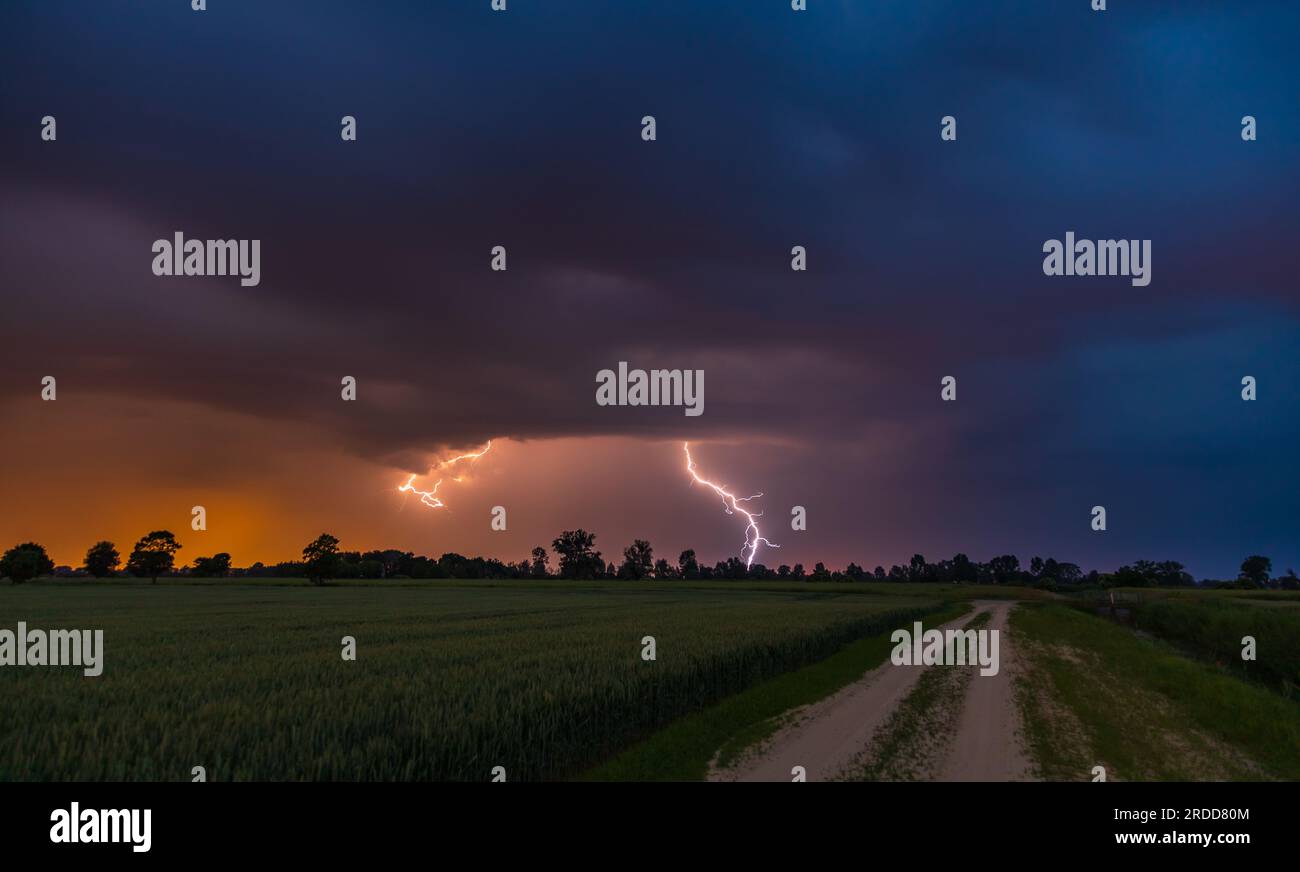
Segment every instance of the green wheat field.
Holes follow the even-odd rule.
[[[936,596],[849,591],[838,585],[711,589],[707,586],[564,582],[369,584],[315,588],[304,585],[222,582],[153,585],[45,582],[0,589],[0,627],[104,629],[104,673],[91,679],[75,668],[28,667],[0,669],[0,780],[186,780],[202,765],[209,780],[490,780],[493,767],[504,766],[510,781],[574,777],[672,721],[772,677],[826,658],[855,639],[884,632],[940,607]],[[343,636],[356,637],[356,661],[341,658]],[[654,636],[656,660],[642,660],[644,636]]]
[[[103,629],[103,675],[91,678],[75,667],[5,667],[0,672],[0,781],[189,781],[200,765],[208,780],[490,781],[501,766],[507,780],[699,780],[716,754],[732,755],[772,731],[784,713],[823,698],[888,660],[890,631],[922,618],[929,626],[961,616],[975,599],[1015,599],[1008,644],[1020,654],[1014,673],[1024,736],[1037,779],[1086,780],[1099,762],[1114,780],[1299,780],[1300,764],[1300,593],[1132,589],[1062,595],[1015,586],[799,582],[351,581],[318,588],[294,579],[44,581],[0,587],[0,629]],[[1240,657],[1244,635],[1257,640],[1256,659]],[[356,660],[341,657],[345,635],[356,640]],[[643,659],[645,637],[654,637],[655,660]]]

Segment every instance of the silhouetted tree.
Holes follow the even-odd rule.
[[[568,579],[595,579],[605,574],[606,568],[600,552],[594,550],[594,534],[580,530],[564,531],[553,541],[552,548],[560,557],[559,576]]]
[[[720,576],[729,580],[743,580],[747,578],[749,574],[745,561],[734,556],[728,558],[725,564],[719,564],[722,568]]]
[[[1266,586],[1270,578],[1272,567],[1270,558],[1260,555],[1252,555],[1245,559],[1241,565],[1239,580],[1250,582],[1260,587]]]
[[[112,542],[106,540],[95,543],[87,550],[84,562],[84,568],[91,575],[97,578],[109,577],[113,575],[120,564],[120,555]]]
[[[54,569],[54,564],[47,554],[43,546],[33,542],[27,542],[15,546],[4,553],[0,560],[0,577],[9,577],[13,584],[22,584],[32,579],[52,573]]]
[[[172,570],[175,553],[182,547],[170,531],[160,530],[151,532],[137,542],[128,560],[127,569],[137,577],[150,577],[155,585],[158,576]]]
[[[329,534],[323,533],[304,548],[302,552],[304,570],[312,584],[322,585],[329,579],[337,577],[341,566],[341,560],[338,550],[339,539]]]
[[[624,549],[624,561],[618,572],[619,578],[638,580],[648,577],[653,567],[653,552],[650,544],[647,540],[636,539],[633,543]]]
[[[978,568],[965,553],[957,553],[951,561],[951,580],[960,583],[975,583],[978,579]]]
[[[700,578],[700,568],[697,560],[695,551],[690,548],[681,552],[678,562],[678,570],[681,578],[689,580],[695,580]]]
[[[1058,563],[1056,577],[1060,583],[1070,585],[1077,584],[1083,580],[1083,573],[1079,566],[1075,564],[1066,562]]]
[[[1156,564],[1156,574],[1157,584],[1164,586],[1189,586],[1195,583],[1193,576],[1185,570],[1183,564],[1177,561],[1167,560]],[[1058,578],[1060,574],[1060,566],[1057,570]]]
[[[1192,584],[1194,580],[1190,574],[1184,571],[1183,565],[1176,561],[1156,562],[1144,559],[1135,561],[1133,565],[1123,565],[1111,575],[1112,586],[1133,587],[1184,586]]]
[[[195,558],[191,575],[199,577],[207,577],[218,578],[226,576],[229,572],[231,567],[231,554],[223,552],[219,552],[211,557],[201,557]]]
[[[380,578],[389,578],[401,574],[410,574],[402,572],[404,565],[409,565],[412,554],[393,549],[389,549],[367,554],[366,558],[378,561],[381,569]]]
[[[531,553],[532,560],[530,570],[530,574],[532,578],[541,579],[547,578],[549,574],[548,564],[549,556],[545,549],[540,546],[536,546]]]
[[[989,560],[989,568],[995,582],[1001,584],[1010,584],[1019,582],[1019,559],[1013,555],[1002,555]]]

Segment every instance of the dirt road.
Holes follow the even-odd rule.
[[[794,766],[805,767],[807,781],[824,781],[843,775],[869,749],[876,732],[915,685],[925,667],[903,667],[887,662],[829,698],[790,714],[792,722],[730,770],[712,770],[709,779],[717,781],[791,781]],[[950,737],[940,780],[1003,780],[1027,778],[1029,769],[1016,738],[1018,715],[1012,695],[1014,655],[1006,633],[1007,617],[1013,604],[1002,601],[977,601],[972,612],[955,621],[941,625],[940,629],[958,628],[983,611],[991,612],[988,628],[1000,630],[1000,670],[997,676],[978,676],[970,681],[958,731]]]
[[[942,781],[990,781],[1031,780],[1031,769],[1017,735],[1020,728],[1020,716],[1014,698],[1014,678],[1017,664],[1007,625],[1012,603],[1001,602],[991,605],[988,630],[999,630],[1000,650],[1000,669],[997,675],[976,677],[970,684],[956,733],[952,738],[945,764],[938,779]]]

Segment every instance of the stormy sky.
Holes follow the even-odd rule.
[[[521,558],[566,528],[586,527],[610,560],[635,536],[672,561],[687,546],[710,562],[740,553],[743,525],[685,473],[680,442],[688,438],[702,473],[747,494],[763,491],[765,563],[885,564],[953,555],[1038,554],[1105,570],[1139,558],[1182,560],[1198,576],[1230,577],[1252,552],[1300,569],[1300,244],[1300,7],[1288,2],[1122,2],[1095,14],[1086,2],[817,2],[798,14],[785,2],[511,1],[505,14],[482,2],[234,2],[58,2],[6,4],[0,12],[0,190],[0,545],[35,539],[71,565],[100,537],[128,545],[151,528],[177,531],[181,562],[224,549],[241,565],[290,559],[325,529],[352,550],[383,547]],[[596,406],[595,374],[624,360],[636,367],[704,370],[706,411]],[[1069,231],[1088,239],[1151,239],[1152,282],[1042,275],[1042,244]],[[261,239],[262,280],[153,276],[151,244],[179,232],[196,239]],[[430,511],[396,487],[440,459],[491,440],[493,451],[440,491],[448,507]],[[207,507],[208,531],[190,530],[190,506]],[[357,142],[339,139],[341,116],[357,117]],[[807,247],[808,271],[790,270],[791,246]],[[958,141],[940,141],[942,116],[957,117]],[[1108,508],[1107,532],[1089,529],[1094,504]],[[958,378],[957,402],[939,400],[943,376]],[[808,531],[789,529],[793,505],[807,507]],[[508,271],[489,269],[494,245],[508,248]],[[1259,141],[1241,141],[1245,114],[1258,118]],[[344,375],[358,379],[358,401],[340,400]],[[642,116],[656,116],[658,140],[641,140]],[[489,529],[495,505],[508,509],[507,531]],[[1241,401],[1244,375],[1258,379],[1258,400]],[[44,115],[57,117],[57,141],[40,139]],[[57,401],[40,400],[45,375],[57,377]]]

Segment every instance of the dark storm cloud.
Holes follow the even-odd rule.
[[[1295,42],[1300,14],[1288,3],[1152,3],[1096,16],[1082,3],[826,3],[797,16],[783,3],[535,3],[493,17],[484,4],[226,3],[200,16],[181,4],[50,3],[3,12],[3,228],[5,395],[27,393],[55,360],[67,389],[170,399],[318,426],[351,452],[419,467],[430,449],[496,436],[744,434],[843,444],[882,425],[913,434],[918,494],[978,512],[990,495],[1033,516],[1039,499],[1087,500],[1085,481],[1104,468],[1115,486],[1177,456],[1189,461],[1160,485],[1172,504],[1191,491],[1226,500],[1242,483],[1202,470],[1240,435],[1214,428],[1187,434],[1172,422],[1227,411],[1185,402],[1253,368],[1294,386],[1295,359],[1275,337],[1296,335],[1297,306]],[[1142,290],[1118,280],[1044,280],[1039,246],[1070,229],[1085,237],[1154,239],[1154,282]],[[706,370],[706,415],[687,421],[678,410],[597,409],[593,375],[617,363]],[[149,244],[180,229],[193,238],[262,238],[263,284],[151,276]],[[1168,379],[1098,389],[1095,362],[1137,350]],[[1278,539],[1296,500],[1273,491],[1256,517],[1220,538],[1235,543],[1257,527]],[[1086,425],[1138,413],[1149,438],[1107,454],[1116,434]],[[1283,438],[1300,430],[1294,404],[1275,404],[1268,432]],[[937,408],[938,377],[961,374],[961,402]],[[1281,441],[1268,439],[1260,462],[1296,472]],[[341,375],[361,380],[362,409],[337,402]],[[59,143],[42,144],[34,133],[42,114],[59,116]],[[1261,118],[1261,141],[1241,144],[1237,122],[1247,112]],[[339,142],[338,118],[358,115],[360,142]],[[787,269],[792,244],[809,247],[808,274]],[[509,247],[509,273],[486,269],[494,244]],[[959,143],[938,141],[943,114],[958,116]],[[1263,331],[1273,338],[1250,353],[1224,350]],[[639,119],[656,115],[660,141],[640,142]],[[1000,535],[1027,522],[1008,508]],[[1170,453],[1175,437],[1199,449]]]

